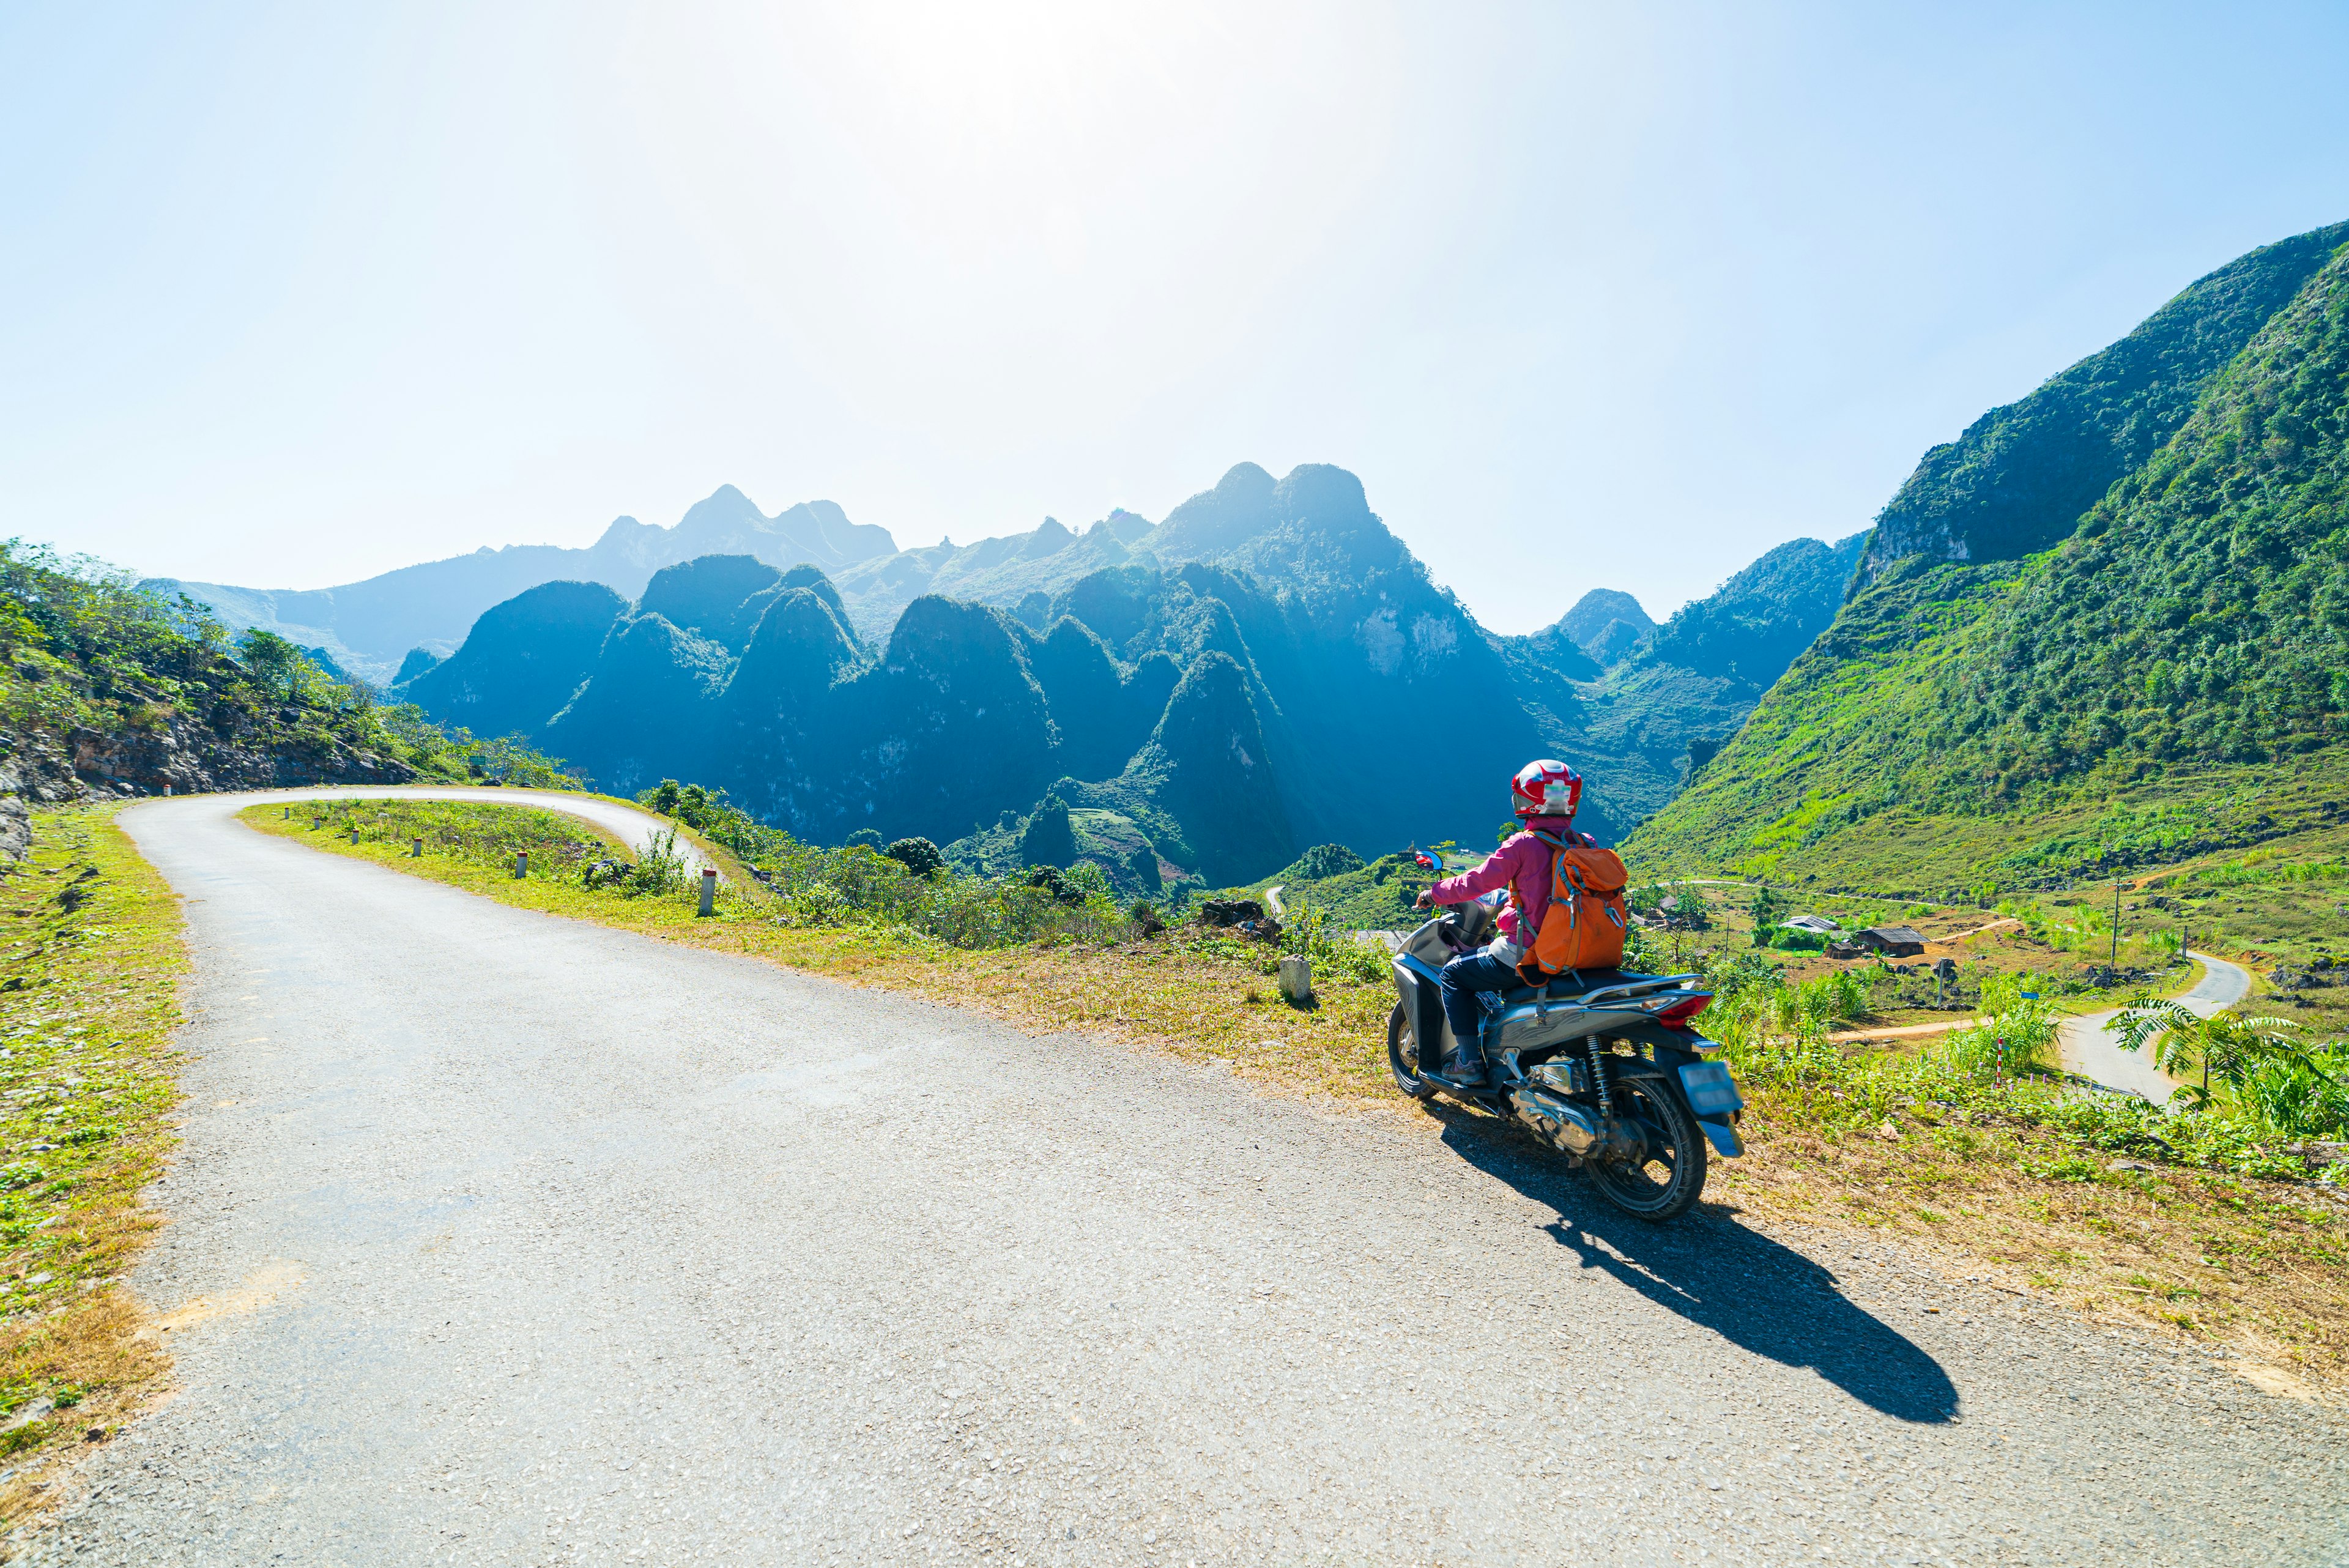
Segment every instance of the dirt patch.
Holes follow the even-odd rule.
[[[157,1336],[221,1318],[249,1315],[273,1304],[299,1287],[306,1279],[306,1270],[299,1262],[277,1261],[266,1264],[247,1276],[235,1289],[212,1295],[197,1297],[169,1313],[155,1317],[142,1334]]]

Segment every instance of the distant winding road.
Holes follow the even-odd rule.
[[[2178,1344],[2092,1329],[2053,1306],[1951,1280],[1878,1238],[1760,1228],[1716,1210],[1659,1230],[1621,1219],[1520,1135],[1485,1116],[1340,1113],[1140,1050],[1069,1034],[1041,1038],[909,994],[849,988],[750,960],[533,913],[243,827],[231,814],[252,795],[141,803],[119,820],[185,900],[193,952],[183,1147],[153,1195],[168,1222],[132,1280],[169,1316],[179,1391],[122,1436],[93,1449],[31,1560],[159,1568],[180,1564],[1526,1563],[2311,1564],[2341,1562],[2343,1416],[2265,1394]]]
[[[2059,1027],[2059,1054],[2065,1068],[2106,1085],[2139,1094],[2158,1105],[2166,1104],[2179,1085],[2154,1066],[2151,1042],[2136,1053],[2124,1050],[2104,1026],[2120,1009],[2064,1020]],[[2201,979],[2178,1000],[2190,1011],[2206,1017],[2240,1002],[2251,991],[2251,976],[2244,968],[2205,953],[2188,953],[2206,967]]]

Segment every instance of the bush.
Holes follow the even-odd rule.
[[[884,840],[877,829],[863,828],[851,833],[846,839],[846,846],[850,847],[870,847],[877,850],[883,847]]]
[[[2328,1066],[2344,1053],[2329,1046],[2314,1076],[2271,1094],[2248,1088],[2223,1104],[2158,1107],[2136,1096],[2083,1088],[2054,1073],[2057,1016],[2047,1005],[2019,994],[2040,984],[2028,976],[1997,977],[1983,986],[1984,1024],[1946,1034],[1912,1056],[1864,1050],[1848,1054],[1826,1038],[1834,1023],[1866,1009],[1868,986],[1850,970],[1789,987],[1762,955],[1749,950],[1713,965],[1706,979],[1717,1000],[1697,1022],[1703,1033],[1723,1043],[1733,1069],[1748,1087],[1772,1097],[1774,1114],[1824,1128],[1874,1127],[1905,1110],[1930,1119],[1961,1111],[1968,1119],[2044,1129],[2080,1149],[2116,1152],[2271,1179],[2306,1179],[2307,1165],[2288,1145],[2296,1138],[2341,1131],[2349,1096]],[[2098,1179],[2102,1163],[2060,1150],[2021,1157],[2024,1173],[2048,1179]],[[2319,1179],[2339,1180],[2349,1172],[2331,1166]],[[2263,1064],[2282,1078],[2290,1063]]]
[[[1058,867],[1047,864],[1029,867],[1025,879],[1027,886],[1043,891],[1056,901],[1064,905],[1081,905],[1085,900],[1085,890]]]
[[[908,837],[891,842],[884,852],[887,857],[896,861],[916,876],[929,877],[945,867],[945,857],[937,846],[926,837]]]

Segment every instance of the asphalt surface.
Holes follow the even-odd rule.
[[[530,913],[242,828],[230,796],[137,806],[121,821],[184,897],[195,952],[184,1150],[155,1195],[170,1221],[133,1279],[171,1316],[179,1393],[88,1459],[33,1560],[121,1564],[1190,1563],[2312,1564],[2342,1561],[2343,1416],[2258,1391],[2221,1361],[1934,1272],[1897,1247],[1702,1214],[1661,1230],[1621,1219],[1516,1134],[1486,1120],[1340,1112],[1252,1092],[1226,1074],[1075,1036],[1037,1037],[913,996],[853,990],[755,962]]]
[[[2104,1027],[2118,1012],[2115,1010],[2064,1020],[2058,1028],[2058,1053],[2065,1068],[2109,1086],[2139,1094],[2158,1105],[2167,1103],[2179,1085],[2154,1066],[2152,1041],[2137,1052],[2126,1051]],[[2204,965],[2204,974],[2178,1001],[2189,1010],[2205,1018],[2223,1008],[2233,1006],[2250,993],[2251,977],[2243,968],[2204,953],[2189,953]]]

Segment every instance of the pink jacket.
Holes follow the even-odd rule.
[[[1572,829],[1568,818],[1541,817],[1528,820],[1527,829],[1512,836],[1479,867],[1436,883],[1429,889],[1436,905],[1461,903],[1504,886],[1514,888],[1516,903],[1499,915],[1499,934],[1516,942],[1518,932],[1516,909],[1521,907],[1526,918],[1526,934],[1528,939],[1538,930],[1549,900],[1553,850],[1530,829],[1541,829],[1571,842],[1596,842]]]

